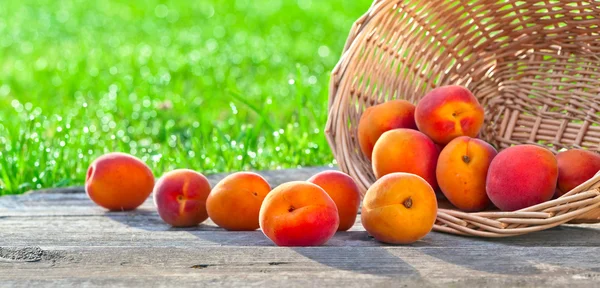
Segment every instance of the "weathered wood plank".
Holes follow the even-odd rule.
[[[197,227],[181,229],[172,228],[161,221],[149,199],[139,210],[127,212],[108,212],[94,205],[79,187],[66,190],[45,190],[18,196],[0,197],[0,286],[29,287],[39,285],[65,287],[89,285],[117,287],[134,286],[193,286],[212,285],[232,287],[247,286],[275,287],[347,286],[352,287],[377,286],[391,287],[406,286],[432,287],[463,286],[504,287],[508,286],[587,287],[600,283],[600,225],[566,225],[548,230],[516,237],[497,239],[468,238],[433,232],[412,245],[398,246],[384,245],[369,237],[360,224],[360,217],[349,232],[339,232],[323,247],[284,248],[275,246],[260,231],[246,232],[226,232],[209,221]],[[275,176],[265,175],[273,186],[292,180],[304,180],[323,168],[305,170],[274,172]],[[214,184],[225,175],[209,176]]]
[[[301,283],[315,285],[321,281],[332,284],[342,284],[354,287],[370,284],[375,280],[393,279],[395,284],[427,284],[443,286],[459,283],[473,285],[477,283],[487,286],[518,285],[559,287],[568,284],[592,285],[600,280],[600,272],[596,260],[588,256],[598,254],[600,249],[587,247],[566,253],[560,250],[548,248],[530,248],[526,247],[505,249],[494,256],[490,250],[485,248],[469,248],[453,249],[429,247],[365,247],[358,249],[350,247],[283,248],[275,247],[216,247],[193,248],[176,246],[139,248],[125,247],[64,247],[44,250],[52,255],[36,262],[0,261],[0,271],[18,271],[18,273],[1,273],[0,281],[44,281],[51,282],[56,279],[70,278],[74,281],[107,281],[111,279],[130,279],[134,277],[152,281],[150,276],[172,277],[173,286],[191,278],[200,281],[218,281],[213,284],[242,281],[253,281],[255,285],[272,282],[297,286]],[[301,282],[289,283],[276,281],[280,278],[291,278]]]

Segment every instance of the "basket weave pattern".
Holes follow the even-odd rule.
[[[368,107],[393,99],[405,99],[415,104],[432,88],[450,84],[463,85],[472,91],[485,109],[485,121],[480,137],[500,150],[514,144],[530,144],[541,145],[555,152],[562,148],[585,148],[598,151],[600,144],[600,1],[521,1],[375,0],[369,10],[354,23],[340,60],[332,72],[326,135],[340,169],[356,179],[363,192],[375,181],[370,161],[361,153],[357,138],[357,126],[362,112]],[[487,237],[511,236],[545,229],[568,222],[600,222],[600,174],[560,198],[515,212],[490,212],[466,213],[450,209],[440,209],[434,230],[451,233]]]

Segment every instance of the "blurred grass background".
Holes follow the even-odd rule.
[[[0,195],[22,193],[26,190],[83,184],[86,168],[97,157],[112,150],[130,153],[147,162],[157,177],[168,170],[185,167],[206,173],[254,169],[273,169],[303,166],[335,164],[323,133],[326,120],[329,73],[338,59],[352,23],[370,7],[372,0],[255,0],[173,1],[109,0],[83,1],[25,0],[21,1],[1,1],[0,9]]]

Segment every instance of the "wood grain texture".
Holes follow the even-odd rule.
[[[150,287],[223,286],[299,287],[328,286],[362,287],[367,286],[390,287],[449,287],[468,286],[504,287],[509,286],[588,287],[600,284],[600,225],[567,225],[522,236],[499,239],[468,238],[433,232],[413,245],[391,246],[382,244],[369,237],[360,224],[360,216],[351,231],[338,233],[324,247],[277,248],[260,231],[246,232],[226,232],[209,221],[197,227],[181,229],[172,228],[161,221],[149,199],[139,210],[127,212],[108,212],[94,205],[79,187],[66,190],[50,190],[0,198],[0,286],[29,287],[35,286],[74,287],[86,286],[117,287],[146,286]],[[320,169],[276,171],[276,180],[266,177],[275,186],[285,181],[306,179]],[[225,175],[210,176],[213,184]]]

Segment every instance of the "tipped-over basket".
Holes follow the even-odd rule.
[[[326,135],[340,169],[356,179],[363,192],[376,180],[369,160],[361,153],[357,138],[357,127],[361,114],[367,107],[393,99],[404,99],[416,104],[429,90],[442,85],[457,84],[469,88],[484,106],[486,117],[480,136],[500,150],[514,144],[533,144],[545,147],[556,153],[560,148],[586,148],[597,152],[600,143],[600,4],[596,1],[517,1],[375,0],[369,10],[354,23],[340,60],[333,71],[330,85],[329,116],[326,128]],[[488,237],[512,236],[546,229],[565,223],[600,222],[600,174],[560,198],[515,212],[492,211],[466,214],[441,204],[434,230],[455,234]]]

